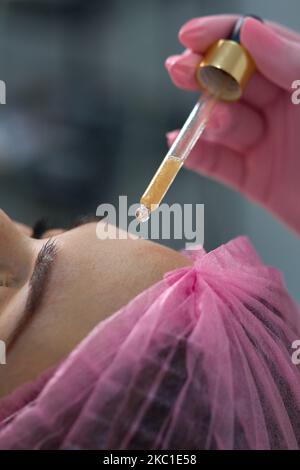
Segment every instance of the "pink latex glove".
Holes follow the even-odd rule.
[[[290,87],[295,80],[300,80],[300,35],[277,24],[269,22],[265,24],[247,17],[241,30],[241,42],[252,56],[257,66],[257,71],[249,82],[240,101],[235,103],[218,103],[210,119],[209,126],[198,141],[186,163],[186,167],[190,168],[221,181],[238,190],[249,198],[258,202],[286,223],[300,235],[300,105],[292,104],[291,97],[294,90]],[[202,55],[215,40],[228,37],[238,16],[232,15],[220,15],[192,19],[183,26],[179,33],[179,40],[188,49],[180,55],[168,57],[166,67],[175,85],[186,90],[199,90],[195,77],[195,68],[201,59]],[[174,131],[167,134],[168,144],[172,143],[178,131]]]

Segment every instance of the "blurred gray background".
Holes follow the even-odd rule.
[[[185,21],[196,16],[227,12],[252,13],[274,20],[300,31],[300,1],[258,0],[126,0],[2,0],[0,4],[0,78],[7,83],[7,104],[0,106],[0,188],[1,207],[12,217],[27,223],[33,223],[40,217],[48,217],[52,225],[65,225],[75,216],[86,212],[93,213],[101,202],[117,203],[119,194],[127,194],[129,204],[137,202],[146,185],[166,151],[165,132],[180,127],[194,104],[197,94],[178,90],[171,83],[164,67],[166,56],[183,51],[177,40],[178,30]],[[184,170],[177,179],[166,198],[166,202],[205,203],[205,248],[209,250],[239,234],[248,234],[264,261],[282,270],[291,293],[300,303],[300,241],[270,216],[232,191],[214,182]],[[171,240],[168,244],[180,249],[180,243]]]

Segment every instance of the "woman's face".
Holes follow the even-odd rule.
[[[147,241],[130,237],[124,232],[117,230],[118,239],[115,239],[116,228],[101,222],[85,224],[68,231],[57,230],[45,233],[42,239],[31,238],[31,228],[13,222],[4,212],[0,210],[0,340],[5,341],[8,348],[7,365],[0,365],[0,396],[7,394],[23,382],[33,379],[41,372],[64,358],[94,326],[124,305],[139,293],[162,278],[163,274],[170,270],[190,264],[189,260],[180,254],[163,246]],[[111,235],[112,239],[99,239],[96,234],[96,227],[98,234]]]

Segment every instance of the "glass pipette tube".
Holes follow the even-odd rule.
[[[200,97],[179,133],[145,191],[140,200],[140,205],[136,212],[136,217],[139,222],[144,222],[148,220],[151,212],[157,209],[162,200],[183,164],[186,159],[204,130],[208,121],[210,115],[218,98],[208,94]]]

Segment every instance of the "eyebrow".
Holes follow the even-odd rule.
[[[30,321],[41,304],[46,292],[47,287],[52,269],[57,253],[57,246],[55,240],[49,239],[43,246],[38,254],[33,271],[32,275],[29,282],[29,292],[24,311],[16,328],[7,341],[7,350],[9,350],[17,338]],[[93,222],[99,222],[103,217],[88,214],[88,215],[79,216],[72,221],[65,230],[65,232],[86,224]],[[39,239],[48,229],[48,224],[45,218],[40,219],[34,224],[31,237]]]
[[[39,251],[29,283],[29,293],[26,302],[25,308],[20,320],[16,328],[9,339],[8,344],[9,349],[11,346],[30,321],[41,304],[46,292],[52,269],[57,253],[57,246],[55,240],[49,239],[43,246],[40,251]]]

